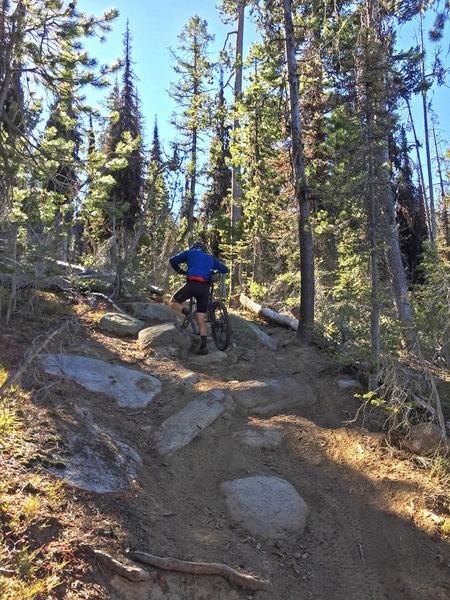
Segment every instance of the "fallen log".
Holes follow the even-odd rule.
[[[283,315],[269,308],[264,307],[249,298],[242,293],[240,296],[240,301],[243,307],[252,312],[253,312],[267,321],[285,327],[290,328],[296,331],[299,323],[297,319],[292,318],[286,315]]]
[[[241,587],[254,590],[268,589],[270,584],[266,581],[238,571],[227,565],[222,563],[211,563],[184,561],[171,557],[159,557],[143,552],[132,552],[130,555],[131,559],[160,569],[198,575],[207,575],[220,576]]]

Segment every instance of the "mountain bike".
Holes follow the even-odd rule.
[[[223,351],[228,347],[230,341],[231,329],[227,309],[223,300],[216,300],[214,297],[214,284],[220,280],[221,274],[214,270],[211,277],[211,286],[210,284],[206,321],[210,323],[212,336],[217,349]],[[198,322],[196,316],[197,311],[195,299],[191,298],[189,304],[189,312],[185,317],[181,325],[182,330],[190,327],[195,335],[199,335],[199,331]]]

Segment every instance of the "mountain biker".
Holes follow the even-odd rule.
[[[224,274],[228,273],[229,269],[220,261],[213,256],[207,253],[205,245],[201,242],[197,241],[188,249],[174,256],[169,259],[170,264],[175,271],[180,274],[186,275],[187,282],[174,294],[170,304],[171,308],[181,315],[185,315],[189,314],[189,309],[181,304],[190,298],[195,298],[197,305],[197,317],[201,339],[201,344],[198,354],[204,355],[208,354],[207,343],[207,335],[206,316],[209,298],[212,271],[217,271]],[[180,266],[181,263],[185,263],[188,267],[183,270]]]

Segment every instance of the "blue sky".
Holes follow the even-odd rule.
[[[157,114],[160,136],[163,142],[174,140],[175,134],[169,122],[172,113],[175,107],[167,92],[171,81],[176,79],[172,69],[173,60],[169,48],[177,46],[177,36],[192,15],[197,14],[208,22],[208,31],[216,36],[211,48],[212,58],[222,47],[227,34],[235,28],[232,24],[224,25],[221,20],[214,0],[78,0],[78,9],[90,13],[99,14],[112,6],[120,10],[120,15],[113,25],[113,30],[107,37],[107,41],[102,44],[92,40],[87,44],[92,53],[101,63],[109,63],[122,56],[122,38],[126,20],[129,19],[132,36],[132,54],[148,139],[149,141],[155,116]],[[443,86],[432,91],[433,108],[439,117],[439,138],[445,140],[445,146],[450,148],[450,91],[448,86]],[[406,24],[400,34],[399,41],[405,49],[416,44],[414,28],[411,24]],[[421,100],[417,98],[413,105],[418,135],[422,136]],[[256,36],[254,27],[247,19],[244,37],[247,47]],[[100,101],[101,95],[89,95],[89,99],[95,102]],[[450,66],[449,56],[443,55],[442,59]]]

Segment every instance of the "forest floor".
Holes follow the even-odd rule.
[[[97,326],[98,314],[89,313],[50,350],[98,358],[142,370],[159,378],[163,391],[144,409],[119,408],[108,396],[92,393],[68,380],[45,375],[36,363],[20,386],[14,389],[0,418],[2,475],[0,487],[0,593],[1,599],[32,598],[163,600],[236,600],[246,598],[258,600],[445,600],[450,597],[449,506],[448,480],[436,461],[435,467],[388,443],[373,419],[351,423],[360,401],[336,386],[337,364],[320,350],[293,345],[291,332],[273,328],[267,331],[279,342],[279,350],[233,348],[224,362],[207,366],[139,350],[134,339],[121,339],[101,332]],[[170,456],[161,457],[155,449],[152,433],[166,420],[202,392],[214,389],[232,390],[236,383],[263,378],[287,377],[313,389],[316,402],[263,419],[235,411],[218,419],[191,443]],[[64,433],[76,417],[75,407],[89,411],[94,421],[134,448],[144,461],[130,490],[97,495],[61,484],[45,470],[63,457]],[[229,519],[220,485],[226,481],[251,475],[274,475],[290,482],[310,507],[306,531],[286,539],[270,540],[253,536]],[[122,561],[130,549],[187,560],[223,563],[270,581],[270,590],[246,591],[219,577],[182,574],[148,568],[152,577],[148,582],[133,583],[98,564],[86,550],[86,546],[105,551]],[[0,334],[0,360],[6,372],[18,367],[30,344],[67,314],[83,310],[51,294],[41,294],[29,310],[23,310]],[[249,426],[263,423],[280,427],[283,441],[277,449],[242,448],[235,437]],[[193,387],[181,384],[182,375],[196,371],[200,379]]]

